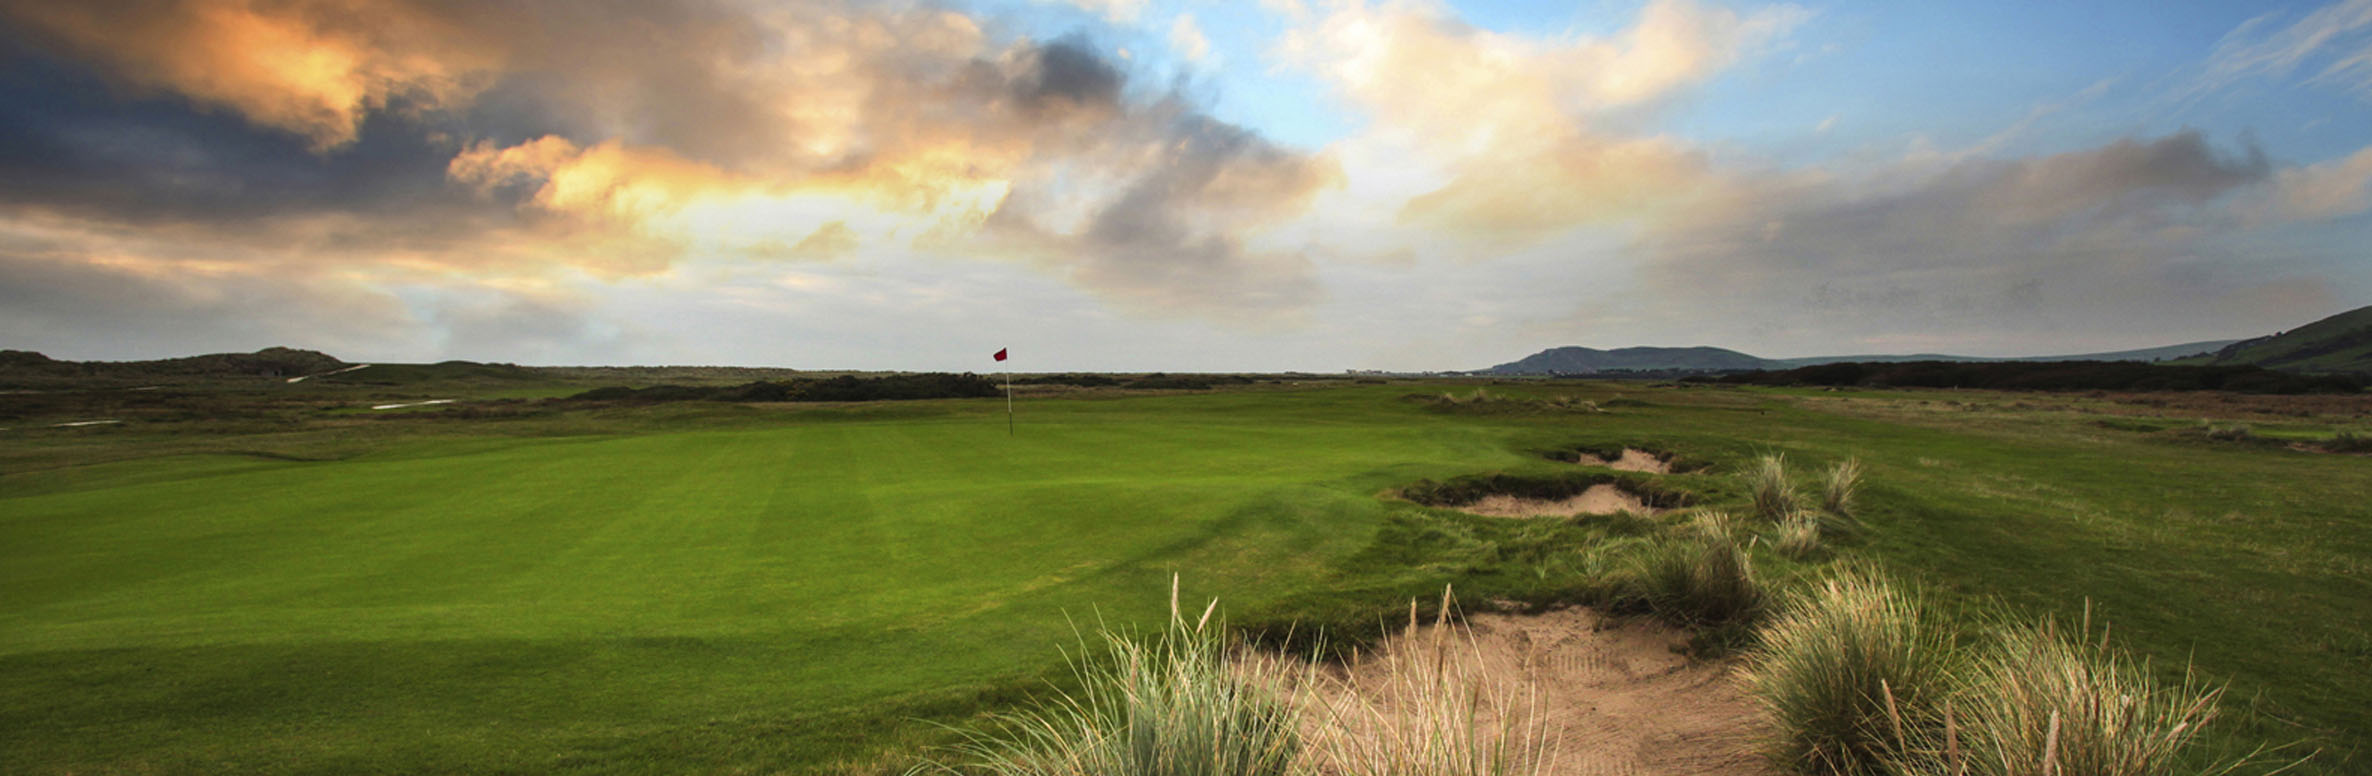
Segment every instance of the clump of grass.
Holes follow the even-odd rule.
[[[1795,769],[1813,774],[1881,774],[1902,761],[1911,744],[1942,724],[1941,706],[1952,676],[1952,644],[1922,601],[1900,592],[1874,572],[1856,570],[1842,573],[1792,601],[1763,632],[1762,642],[1748,655],[1744,682],[1775,725],[1772,756]]]
[[[1600,413],[1604,411],[1597,402],[1568,395],[1560,395],[1547,402],[1547,405],[1555,408],[1593,413]]]
[[[2235,442],[2249,441],[2255,438],[2250,427],[2245,424],[2235,424],[2231,425],[2211,427],[2206,433],[2208,438],[2216,441]]]
[[[1773,533],[1770,542],[1774,550],[1787,557],[1799,560],[1806,560],[1817,557],[1826,551],[1822,523],[1816,517],[1799,512],[1781,523]]]
[[[1796,488],[1788,478],[1783,453],[1761,456],[1754,467],[1748,470],[1746,477],[1754,513],[1766,521],[1777,522],[1784,520],[1796,509]]]
[[[966,742],[953,748],[957,763],[927,763],[916,772],[1002,776],[1277,776],[1293,773],[1302,749],[1297,708],[1270,683],[1259,681],[1236,663],[1209,619],[1216,602],[1191,624],[1180,614],[1173,586],[1171,618],[1165,631],[1148,643],[1108,630],[1102,632],[1104,660],[1072,660],[1082,690],[1076,695],[1064,694],[1046,708],[1003,715],[989,731],[966,731]]]
[[[2105,636],[2096,644],[2079,643],[2060,634],[2047,623],[2042,627],[2012,627],[1968,670],[1952,700],[1953,724],[1941,733],[1927,732],[1931,760],[1914,773],[1999,775],[2048,774],[2055,776],[2158,776],[2184,769],[2189,749],[2216,716],[2221,689],[2203,686],[2186,677],[2180,685],[2164,686],[2152,679],[2148,669],[2108,649]],[[2245,758],[2185,773],[2224,774],[2248,765]]]
[[[1661,618],[1676,624],[1716,627],[1738,625],[1754,621],[1764,610],[1768,597],[1727,513],[1700,513],[1688,535],[1666,536],[1647,548],[1634,563],[1632,581],[1634,595]]]
[[[1412,601],[1409,637],[1390,653],[1375,657],[1386,666],[1386,678],[1381,687],[1360,688],[1337,683],[1313,721],[1320,723],[1309,741],[1306,773],[1333,776],[1514,776],[1539,773],[1553,761],[1544,716],[1537,713],[1537,695],[1487,671],[1471,633],[1450,624],[1451,596],[1445,588],[1436,628],[1420,639]]]
[[[2339,453],[2372,453],[2372,435],[2359,434],[2343,430],[2335,433],[2331,439],[2324,441],[2320,445],[2325,451]]]
[[[1851,517],[1863,470],[1858,458],[1849,458],[1832,466],[1822,479],[1822,509],[1840,517]]]

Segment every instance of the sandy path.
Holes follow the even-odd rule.
[[[371,366],[371,364],[359,364],[353,366],[314,375],[304,375],[285,379],[287,383],[299,383],[313,377],[321,377],[351,372]]]
[[[1634,448],[1624,448],[1618,458],[1611,460],[1587,453],[1578,453],[1576,464],[1605,467],[1617,470],[1661,474],[1671,473],[1669,464],[1652,453]]]
[[[370,409],[377,410],[386,410],[422,406],[437,405],[454,403],[458,400],[450,399],[440,399],[415,402],[374,405]]]
[[[1569,609],[1538,615],[1476,615],[1461,629],[1419,628],[1386,641],[1377,652],[1323,674],[1314,697],[1333,708],[1402,708],[1421,682],[1406,681],[1410,671],[1438,670],[1493,697],[1518,699],[1501,709],[1517,719],[1528,718],[1548,743],[1544,776],[1778,776],[1754,748],[1760,714],[1732,679],[1729,664],[1694,662],[1673,650],[1686,641],[1681,632],[1649,622],[1629,622],[1616,626],[1587,609]],[[1478,716],[1488,729],[1498,715],[1487,709]]]
[[[1581,514],[1611,514],[1627,512],[1645,515],[1661,514],[1662,510],[1649,506],[1636,496],[1613,485],[1599,484],[1591,486],[1575,496],[1560,500],[1533,499],[1501,494],[1488,496],[1471,504],[1455,507],[1461,511],[1479,515],[1503,517],[1563,517]]]

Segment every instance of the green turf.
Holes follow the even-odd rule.
[[[2080,413],[2025,409],[2006,395],[1910,392],[1853,394],[1539,383],[1490,389],[1519,400],[1444,408],[1403,397],[1443,389],[1402,385],[1031,401],[1010,437],[998,401],[795,408],[683,407],[580,409],[484,422],[421,418],[287,430],[144,427],[0,440],[0,683],[0,769],[9,772],[619,772],[830,770],[932,734],[911,718],[956,719],[1032,687],[1058,665],[1075,618],[1143,622],[1159,613],[1170,574],[1246,613],[1372,601],[1377,591],[1449,579],[1505,588],[1577,539],[1509,521],[1455,517],[1377,496],[1404,483],[1485,471],[1560,472],[1533,452],[1584,444],[1646,444],[1717,464],[1716,472],[1665,478],[1715,504],[1740,495],[1720,474],[1762,451],[1784,451],[1804,469],[1854,454],[1867,462],[1869,541],[1851,549],[1975,600],[1996,596],[2030,613],[2075,613],[2089,597],[2123,642],[2176,673],[2187,659],[2256,710],[2230,740],[2291,736],[2333,749],[2318,772],[2348,773],[2372,729],[2371,478],[2364,460],[2105,426]],[[1519,399],[1575,390],[1613,412],[1544,410]]]

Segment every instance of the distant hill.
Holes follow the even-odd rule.
[[[2055,362],[2078,361],[2123,361],[2156,362],[2211,353],[2242,340],[2213,340],[2150,348],[2096,353],[2020,357],[1981,357],[1938,354],[1827,356],[1771,360],[1776,368],[1809,366],[1833,363],[1894,363],[1940,361],[1945,362]]]
[[[184,384],[209,381],[265,379],[276,382],[301,377],[317,384],[378,385],[465,382],[476,383],[552,379],[539,368],[509,364],[448,361],[432,364],[353,364],[317,351],[272,346],[252,353],[226,353],[143,361],[62,361],[32,351],[0,350],[0,387],[28,388],[87,387],[124,387],[149,384]]]
[[[2219,349],[2207,357],[2183,360],[2177,363],[2203,365],[2251,365],[2291,372],[2372,375],[2372,305],[2328,317],[2287,332],[2235,342]]]
[[[2083,354],[2022,357],[1980,357],[1925,353],[1902,355],[1858,355],[1768,359],[1726,349],[1706,346],[1678,348],[1662,347],[1633,347],[1604,350],[1581,347],[1555,347],[1516,361],[1481,370],[1482,374],[1515,375],[1593,374],[1615,372],[1710,372],[1772,370],[1837,363],[1966,362],[2157,361],[2214,352],[2241,340],[2214,340],[2135,350]]]
[[[350,366],[343,360],[315,351],[272,346],[252,353],[224,353],[156,360],[109,362],[100,361],[82,362],[54,360],[38,352],[10,350],[0,351],[0,382],[21,383],[68,380],[94,380],[106,382],[202,377],[283,377],[321,373]]]
[[[1548,349],[1514,362],[1498,365],[1482,371],[1493,374],[1583,374],[1620,371],[1697,370],[1709,371],[1750,370],[1768,368],[1774,362],[1734,351],[1715,347],[1632,347],[1607,350],[1571,346]]]

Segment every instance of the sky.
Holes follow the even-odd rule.
[[[361,362],[494,361],[530,364],[721,364],[826,369],[1098,371],[1456,370],[1508,362],[1549,346],[1717,345],[1771,358],[1863,353],[2069,354],[2257,336],[2372,303],[2372,2],[1840,2],[1325,0],[891,0],[0,0],[0,346],[80,360],[131,360],[291,345]]]

